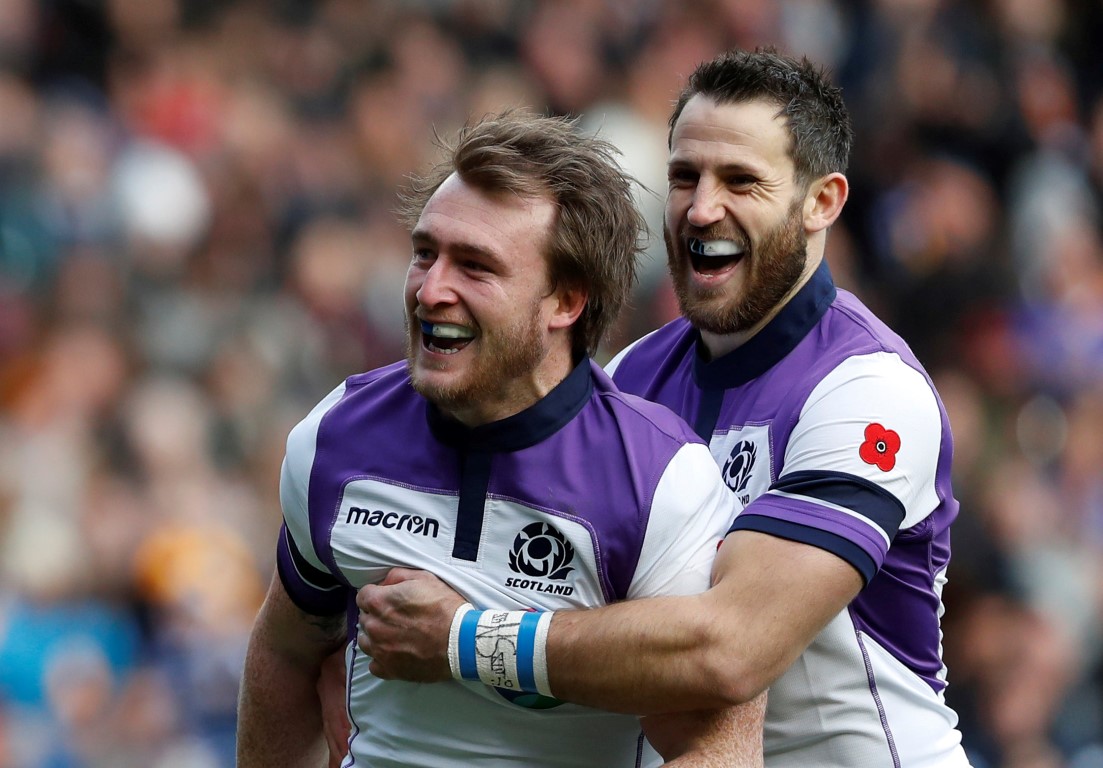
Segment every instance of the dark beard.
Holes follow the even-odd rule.
[[[687,288],[687,280],[670,232],[664,229],[670,272],[681,313],[696,329],[720,335],[749,330],[756,325],[785,298],[802,274],[807,260],[807,237],[803,227],[802,200],[793,201],[783,221],[763,237],[743,258],[750,259],[747,280],[739,299],[731,303],[718,305],[716,299],[723,295],[723,288],[713,292],[698,292],[691,295]]]

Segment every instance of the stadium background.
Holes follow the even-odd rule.
[[[829,242],[836,281],[858,293],[910,342],[933,374],[949,409],[957,443],[956,488],[962,502],[944,622],[951,698],[977,768],[1103,767],[1100,631],[1103,530],[1103,5],[1093,0],[441,0],[431,1],[0,0],[0,768],[215,768],[232,765],[236,686],[249,627],[269,575],[278,521],[277,474],[286,430],[343,376],[402,355],[399,290],[408,256],[407,238],[391,217],[396,187],[430,158],[432,129],[448,134],[468,117],[516,104],[576,116],[623,148],[626,163],[653,192],[640,200],[656,230],[664,187],[665,119],[676,90],[695,63],[727,47],[767,44],[814,58],[833,70],[856,119],[851,201]],[[605,355],[674,313],[657,242],[629,312]]]

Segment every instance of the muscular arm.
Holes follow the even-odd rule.
[[[855,597],[862,585],[860,574],[844,561],[818,548],[751,531],[736,531],[727,537],[716,558],[713,587],[701,595],[625,602],[592,611],[557,613],[552,622],[547,645],[550,682],[554,695],[582,704],[618,711],[649,713],[719,707],[749,701],[771,684],[799,655],[823,627]]]
[[[324,659],[345,641],[344,614],[327,617],[312,616],[300,610],[289,598],[278,576],[274,576],[250,637],[243,675],[238,711],[237,764],[240,768],[267,768],[272,765],[317,768],[326,764],[327,749],[322,730],[321,706],[316,688]]]
[[[751,531],[735,531],[727,537],[716,558],[711,589],[699,595],[632,600],[591,610],[557,612],[552,620],[546,649],[552,693],[558,698],[607,710],[643,714],[720,708],[748,702],[765,689],[799,656],[818,632],[855,597],[863,583],[854,567],[822,549]],[[463,599],[428,573],[396,570],[382,585],[363,588],[358,596],[363,628],[360,644],[374,659],[371,672],[381,677],[426,682],[450,677],[446,650],[451,617]]]

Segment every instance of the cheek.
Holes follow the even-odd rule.
[[[683,220],[685,208],[669,198],[664,210],[664,228],[672,235],[676,235],[679,230],[679,223]]]
[[[404,287],[404,299],[406,308],[412,310],[418,304],[417,293],[421,285],[421,280],[415,280],[412,275],[408,275]]]

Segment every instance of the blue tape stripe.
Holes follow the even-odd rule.
[[[463,680],[475,681],[479,680],[476,658],[476,639],[478,622],[484,611],[470,610],[461,620],[458,641],[458,652],[461,676]]]
[[[538,692],[535,680],[534,669],[534,658],[536,631],[541,616],[541,612],[529,611],[522,616],[518,629],[517,644],[517,672],[520,688],[527,692],[534,693]]]

